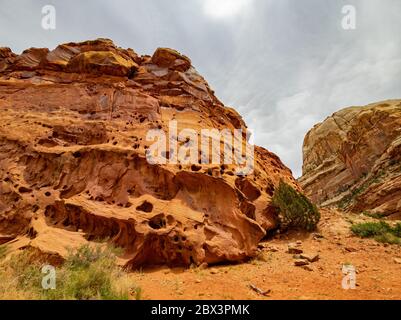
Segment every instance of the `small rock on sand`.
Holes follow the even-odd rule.
[[[310,263],[306,260],[302,259],[298,259],[294,261],[294,265],[297,266],[305,266],[309,264]]]
[[[400,264],[401,264],[401,258],[395,258],[393,259],[395,263]]]
[[[208,264],[205,262],[201,264],[201,266],[200,264],[198,268],[201,269],[207,269],[208,268]]]
[[[302,268],[308,271],[314,271],[314,269],[309,265],[304,265],[306,266],[302,266]]]
[[[288,253],[291,254],[299,254],[303,253],[303,250],[299,248],[298,248],[292,244],[288,245]]]
[[[305,259],[310,262],[314,262],[318,261],[320,257],[319,258],[319,254],[316,253],[312,254],[308,254],[304,253],[300,255],[301,260],[302,259]]]
[[[218,274],[219,272],[217,269],[213,268],[211,270],[210,268],[210,273],[213,274]]]

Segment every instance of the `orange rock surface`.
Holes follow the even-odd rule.
[[[70,247],[74,248],[89,242],[106,240],[125,249],[120,261],[128,267],[156,264],[181,265],[238,261],[254,256],[257,245],[267,232],[276,226],[276,215],[271,206],[271,197],[281,178],[299,189],[289,169],[284,166],[278,157],[263,148],[255,147],[253,173],[245,177],[236,175],[234,165],[198,164],[150,164],[146,157],[146,151],[152,143],[145,138],[149,129],[162,129],[168,132],[169,121],[176,120],[179,129],[190,128],[199,131],[203,128],[228,129],[246,129],[245,123],[235,110],[225,106],[217,99],[207,83],[193,68],[189,59],[172,49],[158,48],[153,56],[139,56],[131,49],[121,49],[107,39],[98,39],[93,41],[63,44],[52,50],[30,48],[18,56],[5,47],[0,49],[0,242],[14,249],[32,247],[64,257]]]
[[[305,137],[303,151],[304,160],[303,167],[303,175],[299,181],[307,195],[324,206],[337,205],[345,209],[359,213],[365,211],[395,218],[401,218],[401,100],[390,100],[361,107],[350,107],[337,112],[313,128]]]

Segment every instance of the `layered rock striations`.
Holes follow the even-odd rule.
[[[204,128],[236,130],[241,129],[246,133],[245,123],[234,109],[224,106],[216,97],[207,83],[192,66],[190,59],[171,49],[160,48],[151,56],[140,56],[131,49],[122,49],[106,38],[92,41],[63,44],[51,51],[44,48],[30,48],[18,56],[5,47],[0,49],[0,240],[11,248],[35,247],[44,252],[65,256],[69,248],[96,241],[107,241],[125,249],[121,260],[128,267],[156,264],[183,265],[239,261],[254,255],[258,243],[268,231],[276,227],[276,215],[271,206],[271,195],[281,179],[299,188],[289,169],[284,166],[278,157],[263,148],[255,147],[253,172],[245,176],[238,176],[234,164],[202,164],[200,153],[198,164],[170,163],[171,151],[164,152],[166,163],[150,163],[146,155],[152,143],[147,137],[149,130],[162,130],[167,132],[171,121],[177,122],[178,130],[189,128],[198,132]],[[180,140],[179,146],[189,142]]]
[[[304,160],[303,167],[303,175],[299,181],[307,195],[321,205],[335,205],[347,210],[360,213],[367,212],[395,218],[401,217],[401,100],[391,100],[360,107],[352,107],[344,109],[335,113],[309,131],[304,140],[303,153]]]

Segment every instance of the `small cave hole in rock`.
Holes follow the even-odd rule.
[[[136,210],[145,212],[149,213],[152,212],[153,208],[153,204],[147,201],[144,201],[142,204],[136,207]]]
[[[156,230],[161,229],[166,227],[166,222],[165,218],[163,214],[159,215],[158,215],[149,220],[149,222],[148,223],[151,228]]]
[[[37,234],[36,230],[32,227],[30,227],[27,233],[28,237],[31,239],[32,239],[36,238]]]
[[[46,193],[45,191],[45,196],[50,197],[51,195],[51,194],[48,190]]]
[[[29,193],[33,190],[32,189],[25,187],[22,186],[17,190],[21,193]]]
[[[62,225],[66,227],[70,225],[70,222],[68,216],[62,223]]]
[[[75,158],[79,158],[83,155],[78,151],[77,151],[73,153],[73,157]]]
[[[201,166],[194,164],[191,165],[191,170],[195,172],[199,171],[203,168]]]

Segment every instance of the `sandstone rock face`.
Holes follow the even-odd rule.
[[[401,100],[392,100],[377,103],[362,107],[355,107],[347,108],[335,113],[323,122],[315,126],[305,137],[303,149],[304,162],[303,167],[303,175],[299,181],[305,191],[314,201],[323,205],[336,205],[349,210],[357,212],[366,211],[396,218],[401,216]]]
[[[1,72],[7,69],[9,65],[13,63],[17,55],[12,52],[10,48],[4,47],[0,47],[0,72]]]
[[[119,76],[132,76],[138,68],[137,64],[131,60],[128,60],[112,52],[106,51],[88,51],[79,54],[71,59],[69,61],[67,65],[66,70],[70,72],[77,72],[96,73],[100,75],[105,74]]]
[[[178,130],[190,128],[198,132],[204,128],[223,130],[246,129],[245,123],[234,109],[226,107],[216,98],[206,82],[196,71],[188,58],[171,49],[158,49],[153,56],[139,56],[131,49],[118,48],[107,38],[91,41],[63,44],[52,51],[45,49],[30,49],[18,56],[5,48],[0,49],[0,170],[0,239],[14,249],[31,246],[46,252],[65,256],[69,247],[75,247],[93,241],[108,241],[124,249],[121,260],[128,268],[151,264],[185,265],[243,260],[254,255],[258,243],[270,229],[276,227],[276,217],[270,203],[275,188],[281,179],[299,189],[288,168],[283,165],[278,157],[263,148],[255,147],[253,172],[246,176],[237,176],[234,164],[202,164],[201,154],[196,155],[198,163],[150,163],[145,155],[154,141],[148,141],[147,134],[152,128],[168,132],[171,119],[177,123]],[[165,158],[173,157],[170,150],[164,154]],[[180,140],[180,146],[189,143]]]

